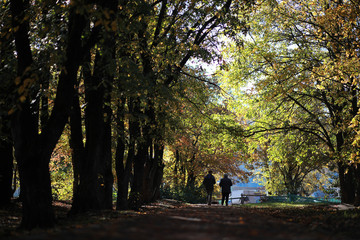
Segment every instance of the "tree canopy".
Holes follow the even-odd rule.
[[[112,209],[115,197],[117,209],[138,209],[141,205],[158,199],[165,188],[171,192],[189,190],[201,195],[201,180],[208,169],[220,174],[227,173],[236,180],[247,182],[250,173],[244,168],[262,170],[256,173],[268,191],[279,194],[287,193],[308,195],[316,188],[323,190],[325,186],[309,187],[310,179],[330,176],[329,172],[337,172],[341,191],[341,200],[346,203],[358,203],[360,198],[359,143],[358,89],[359,67],[359,3],[348,0],[313,0],[309,1],[291,0],[274,1],[230,0],[223,1],[163,0],[112,0],[106,1],[88,0],[55,1],[9,0],[0,3],[0,75],[0,152],[2,156],[0,186],[1,195],[0,204],[11,201],[14,160],[18,169],[23,207],[22,227],[30,229],[37,227],[53,227],[55,220],[52,204],[53,198],[65,198],[72,201],[70,215],[95,210]],[[218,71],[212,75],[207,72],[204,63],[218,66]]]
[[[228,56],[233,61],[230,70],[221,77],[225,87],[230,88],[235,86],[241,91],[232,91],[235,97],[235,108],[246,113],[249,122],[247,131],[249,136],[257,136],[262,135],[272,139],[272,135],[293,132],[298,139],[305,134],[316,138],[307,148],[308,152],[314,144],[327,156],[327,164],[333,168],[335,163],[339,174],[342,202],[353,202],[358,196],[356,188],[358,179],[357,162],[354,158],[357,154],[356,140],[356,121],[358,113],[358,85],[357,81],[358,71],[349,66],[355,66],[355,53],[358,49],[357,42],[357,17],[352,12],[358,11],[359,5],[352,1],[290,1],[280,1],[274,4],[263,4],[250,20],[252,28],[239,51],[235,44],[231,49]],[[279,142],[270,141],[266,147],[268,154],[274,154],[273,149]],[[320,155],[314,152],[310,155],[315,157]],[[275,151],[281,150],[277,146]],[[277,160],[281,159],[278,155]]]

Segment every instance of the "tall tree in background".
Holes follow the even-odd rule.
[[[302,120],[294,122],[290,121],[285,124],[286,119],[267,122],[260,121],[263,112],[258,112],[256,118],[251,118],[261,125],[252,124],[253,133],[259,132],[276,131],[283,129],[294,130],[299,130],[313,135],[326,144],[332,162],[337,164],[341,187],[342,202],[354,203],[357,182],[360,178],[356,176],[356,163],[350,157],[352,151],[351,144],[354,139],[354,131],[350,128],[351,120],[357,116],[358,106],[356,77],[358,73],[352,66],[357,63],[354,51],[358,51],[357,32],[357,20],[358,4],[350,1],[288,1],[283,1],[276,6],[265,6],[254,19],[253,31],[253,41],[246,46],[247,51],[242,51],[247,54],[238,62],[241,67],[230,74],[245,79],[252,79],[253,88],[264,100],[274,102],[274,111],[288,102],[292,102],[301,111],[295,112],[289,110],[289,116],[295,116],[302,112],[297,119]],[[256,105],[266,107],[269,103],[258,98],[252,102]]]
[[[268,158],[264,159],[262,171],[264,185],[268,188],[266,189],[274,194],[292,194],[296,195],[303,194],[307,194],[304,189],[306,189],[306,183],[305,179],[313,172],[319,172],[327,163],[328,157],[325,150],[321,150],[322,143],[311,135],[308,135],[301,132],[293,131],[289,132],[285,132],[282,134],[278,134],[267,137],[267,145],[269,146],[266,150]]]
[[[245,144],[240,137],[242,129],[239,126],[240,122],[238,116],[227,110],[225,104],[217,99],[221,89],[215,85],[216,81],[193,70],[187,69],[193,74],[181,77],[183,78],[179,79],[177,102],[173,102],[173,111],[170,116],[177,122],[177,127],[170,131],[172,138],[169,142],[166,161],[166,179],[164,179],[165,189],[176,195],[185,190],[194,193],[197,189],[201,189],[202,180],[208,169],[214,172],[218,174],[227,173],[234,178],[246,181],[248,176],[246,172],[239,167],[243,164],[242,152]]]
[[[127,76],[139,84],[140,88],[135,89],[135,96],[128,98],[132,119],[131,126],[137,129],[132,132],[139,134],[131,139],[137,143],[133,158],[134,164],[134,176],[131,188],[131,197],[132,205],[138,205],[136,201],[148,202],[154,200],[158,195],[162,175],[165,126],[167,115],[166,103],[171,97],[171,88],[178,83],[179,76],[190,59],[199,58],[205,60],[211,60],[210,50],[207,46],[215,43],[220,30],[225,30],[219,27],[233,20],[232,14],[236,14],[240,9],[240,5],[245,9],[251,5],[246,2],[218,1],[207,2],[197,1],[160,1],[152,3],[145,1],[138,5],[131,16],[136,16],[137,24],[136,31],[131,34],[132,48],[138,50],[130,54],[133,50],[125,54],[132,62],[137,64],[138,71],[128,72]],[[130,3],[124,6],[131,8],[133,4]],[[134,91],[134,89],[127,90],[122,87],[124,91]]]

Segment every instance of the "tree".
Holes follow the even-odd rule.
[[[268,144],[267,145],[266,153],[267,158],[261,159],[254,159],[258,164],[263,161],[261,170],[263,178],[262,181],[268,190],[273,193],[284,194],[305,194],[307,193],[303,190],[307,188],[305,185],[305,179],[313,172],[319,172],[326,165],[328,158],[325,151],[323,150],[322,143],[312,136],[304,134],[300,132],[284,132],[283,134],[271,135],[267,137]]]
[[[169,102],[174,96],[172,90],[179,82],[180,75],[187,71],[186,66],[193,59],[213,60],[211,47],[217,42],[220,32],[231,33],[230,25],[234,23],[238,10],[246,12],[251,8],[251,1],[133,1],[95,1],[79,0],[67,2],[12,0],[1,5],[2,15],[11,12],[11,22],[1,23],[1,33],[8,29],[11,34],[2,34],[1,53],[5,52],[7,66],[2,58],[2,73],[6,71],[6,82],[10,83],[11,108],[7,112],[11,118],[11,129],[16,161],[18,162],[23,200],[23,211],[22,226],[30,229],[36,227],[51,227],[54,223],[49,166],[52,154],[69,118],[71,131],[69,143],[72,149],[72,159],[74,170],[74,195],[72,213],[113,207],[111,200],[113,187],[111,138],[118,138],[116,160],[120,194],[119,207],[127,207],[129,182],[131,190],[130,198],[133,209],[142,203],[155,200],[158,196],[163,173],[163,157],[169,123],[167,122]],[[113,128],[114,112],[116,116],[117,128]],[[16,73],[7,70],[14,69],[17,64]],[[7,48],[3,43],[9,43]]]
[[[177,99],[173,107],[173,112],[171,116],[177,123],[177,127],[171,131],[172,139],[168,147],[165,169],[166,173],[164,177],[165,190],[172,192],[175,195],[184,195],[183,198],[189,199],[186,193],[187,191],[194,192],[202,188],[202,181],[205,174],[207,174],[207,170],[211,170],[220,175],[226,173],[237,179],[247,180],[248,174],[240,168],[244,160],[241,155],[242,155],[244,144],[239,137],[234,134],[234,130],[241,131],[237,126],[239,123],[236,115],[227,110],[218,98],[219,88],[214,85],[216,79],[210,79],[193,69],[194,72],[192,76],[185,76],[178,80],[180,82]]]
[[[11,102],[11,97],[9,93],[12,92],[11,83],[10,79],[14,79],[16,75],[15,71],[11,67],[15,61],[12,51],[14,50],[14,46],[11,41],[11,33],[9,33],[9,29],[11,26],[11,19],[6,17],[9,10],[2,2],[0,8],[4,10],[1,13],[1,18],[5,20],[0,23],[0,56],[1,54],[0,71],[1,80],[0,89],[0,154],[1,158],[0,165],[0,206],[3,206],[9,203],[11,199],[13,191],[11,187],[12,186],[13,164],[13,145],[11,136],[10,121],[8,114],[10,110],[8,103]]]
[[[65,62],[60,62],[61,70],[58,81],[56,97],[49,118],[39,126],[38,118],[41,111],[46,113],[46,107],[38,108],[36,97],[40,84],[48,79],[41,79],[35,68],[35,53],[31,51],[30,30],[30,23],[32,19],[29,11],[36,4],[28,1],[16,0],[10,2],[10,7],[12,19],[12,26],[17,56],[17,76],[13,84],[16,93],[12,110],[10,110],[12,130],[16,161],[18,161],[23,205],[22,227],[30,229],[36,227],[52,227],[54,223],[54,213],[52,207],[52,200],[49,167],[49,163],[51,155],[68,119],[70,112],[78,68],[84,56],[82,52],[93,44],[90,40],[87,45],[82,45],[82,32],[86,25],[86,18],[82,6],[78,1],[68,6],[69,14],[68,27],[64,58],[57,58]]]
[[[180,74],[184,71],[187,63],[193,58],[211,59],[209,50],[205,46],[214,43],[218,35],[219,27],[232,19],[232,15],[239,7],[240,3],[229,1],[195,2],[178,1],[172,2],[162,1],[151,3],[143,2],[134,10],[132,4],[123,5],[126,11],[133,11],[136,18],[127,20],[128,24],[137,27],[132,28],[133,32],[125,34],[125,44],[131,40],[130,51],[122,51],[125,61],[123,66],[130,66],[129,62],[136,63],[136,68],[126,70],[125,75],[140,85],[139,89],[127,88],[125,84],[120,89],[134,95],[120,101],[125,103],[133,108],[128,108],[133,121],[129,122],[133,128],[138,128],[132,132],[139,134],[132,138],[132,144],[136,143],[136,153],[133,157],[134,169],[134,176],[131,188],[131,198],[134,206],[139,204],[133,201],[151,202],[158,194],[163,170],[163,153],[165,140],[163,136],[166,135],[166,123],[167,111],[165,103],[171,99],[171,88],[177,85]],[[244,1],[243,8],[251,4]],[[121,169],[125,166],[120,163]],[[120,137],[121,140],[127,137]],[[119,149],[128,149],[122,147]]]
[[[81,114],[78,96],[74,96],[74,111],[70,118],[73,118],[71,126],[73,133],[73,147],[76,148],[77,154],[73,160],[79,168],[79,174],[78,185],[75,190],[71,213],[74,214],[91,210],[108,209],[112,209],[113,178],[112,169],[111,136],[111,125],[112,111],[110,106],[111,102],[111,94],[116,68],[115,59],[115,33],[117,29],[109,26],[115,25],[116,21],[117,1],[108,1],[98,6],[100,14],[96,17],[94,22],[103,27],[99,31],[102,37],[94,51],[88,50],[86,62],[82,64],[84,81],[86,109],[85,110],[85,127],[86,137],[82,137]],[[95,61],[91,62],[90,57],[93,52]],[[93,68],[88,67],[93,63]]]
[[[350,164],[349,153],[354,131],[349,128],[351,120],[357,115],[357,104],[356,83],[351,80],[356,73],[349,66],[354,59],[349,55],[349,51],[357,51],[358,47],[352,40],[357,35],[356,31],[352,31],[355,27],[353,20],[355,14],[344,16],[345,9],[351,9],[355,13],[358,6],[352,3],[322,1],[318,2],[283,1],[276,6],[266,6],[255,16],[253,24],[253,41],[249,41],[238,63],[239,70],[234,70],[232,74],[244,79],[251,79],[254,88],[262,98],[276,104],[263,103],[257,98],[253,103],[257,105],[267,105],[275,110],[290,101],[300,109],[301,115],[289,108],[289,116],[299,116],[296,122],[289,121],[285,126],[286,119],[267,122],[262,122],[256,117],[251,119],[261,124],[250,124],[251,133],[296,129],[313,135],[325,143],[334,162],[337,162],[342,191],[342,202],[353,203],[355,194],[354,176],[356,164]],[[256,116],[262,116],[271,111],[258,112]],[[336,31],[345,27],[344,32]],[[231,75],[229,79],[234,79]]]

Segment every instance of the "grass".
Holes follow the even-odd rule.
[[[266,202],[264,203],[252,203],[241,205],[240,205],[241,207],[256,208],[301,208],[313,206],[325,206],[330,204],[318,203],[305,203],[287,202]]]

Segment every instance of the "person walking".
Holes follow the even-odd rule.
[[[227,174],[224,174],[224,177],[221,179],[219,184],[222,190],[222,200],[221,202],[223,206],[224,204],[225,203],[227,207],[228,206],[229,196],[231,192],[232,181],[229,179]]]
[[[210,205],[211,205],[212,199],[212,195],[214,188],[214,184],[216,183],[215,178],[212,174],[212,173],[211,169],[205,177],[204,176],[203,185],[204,185],[207,192],[207,204]]]

